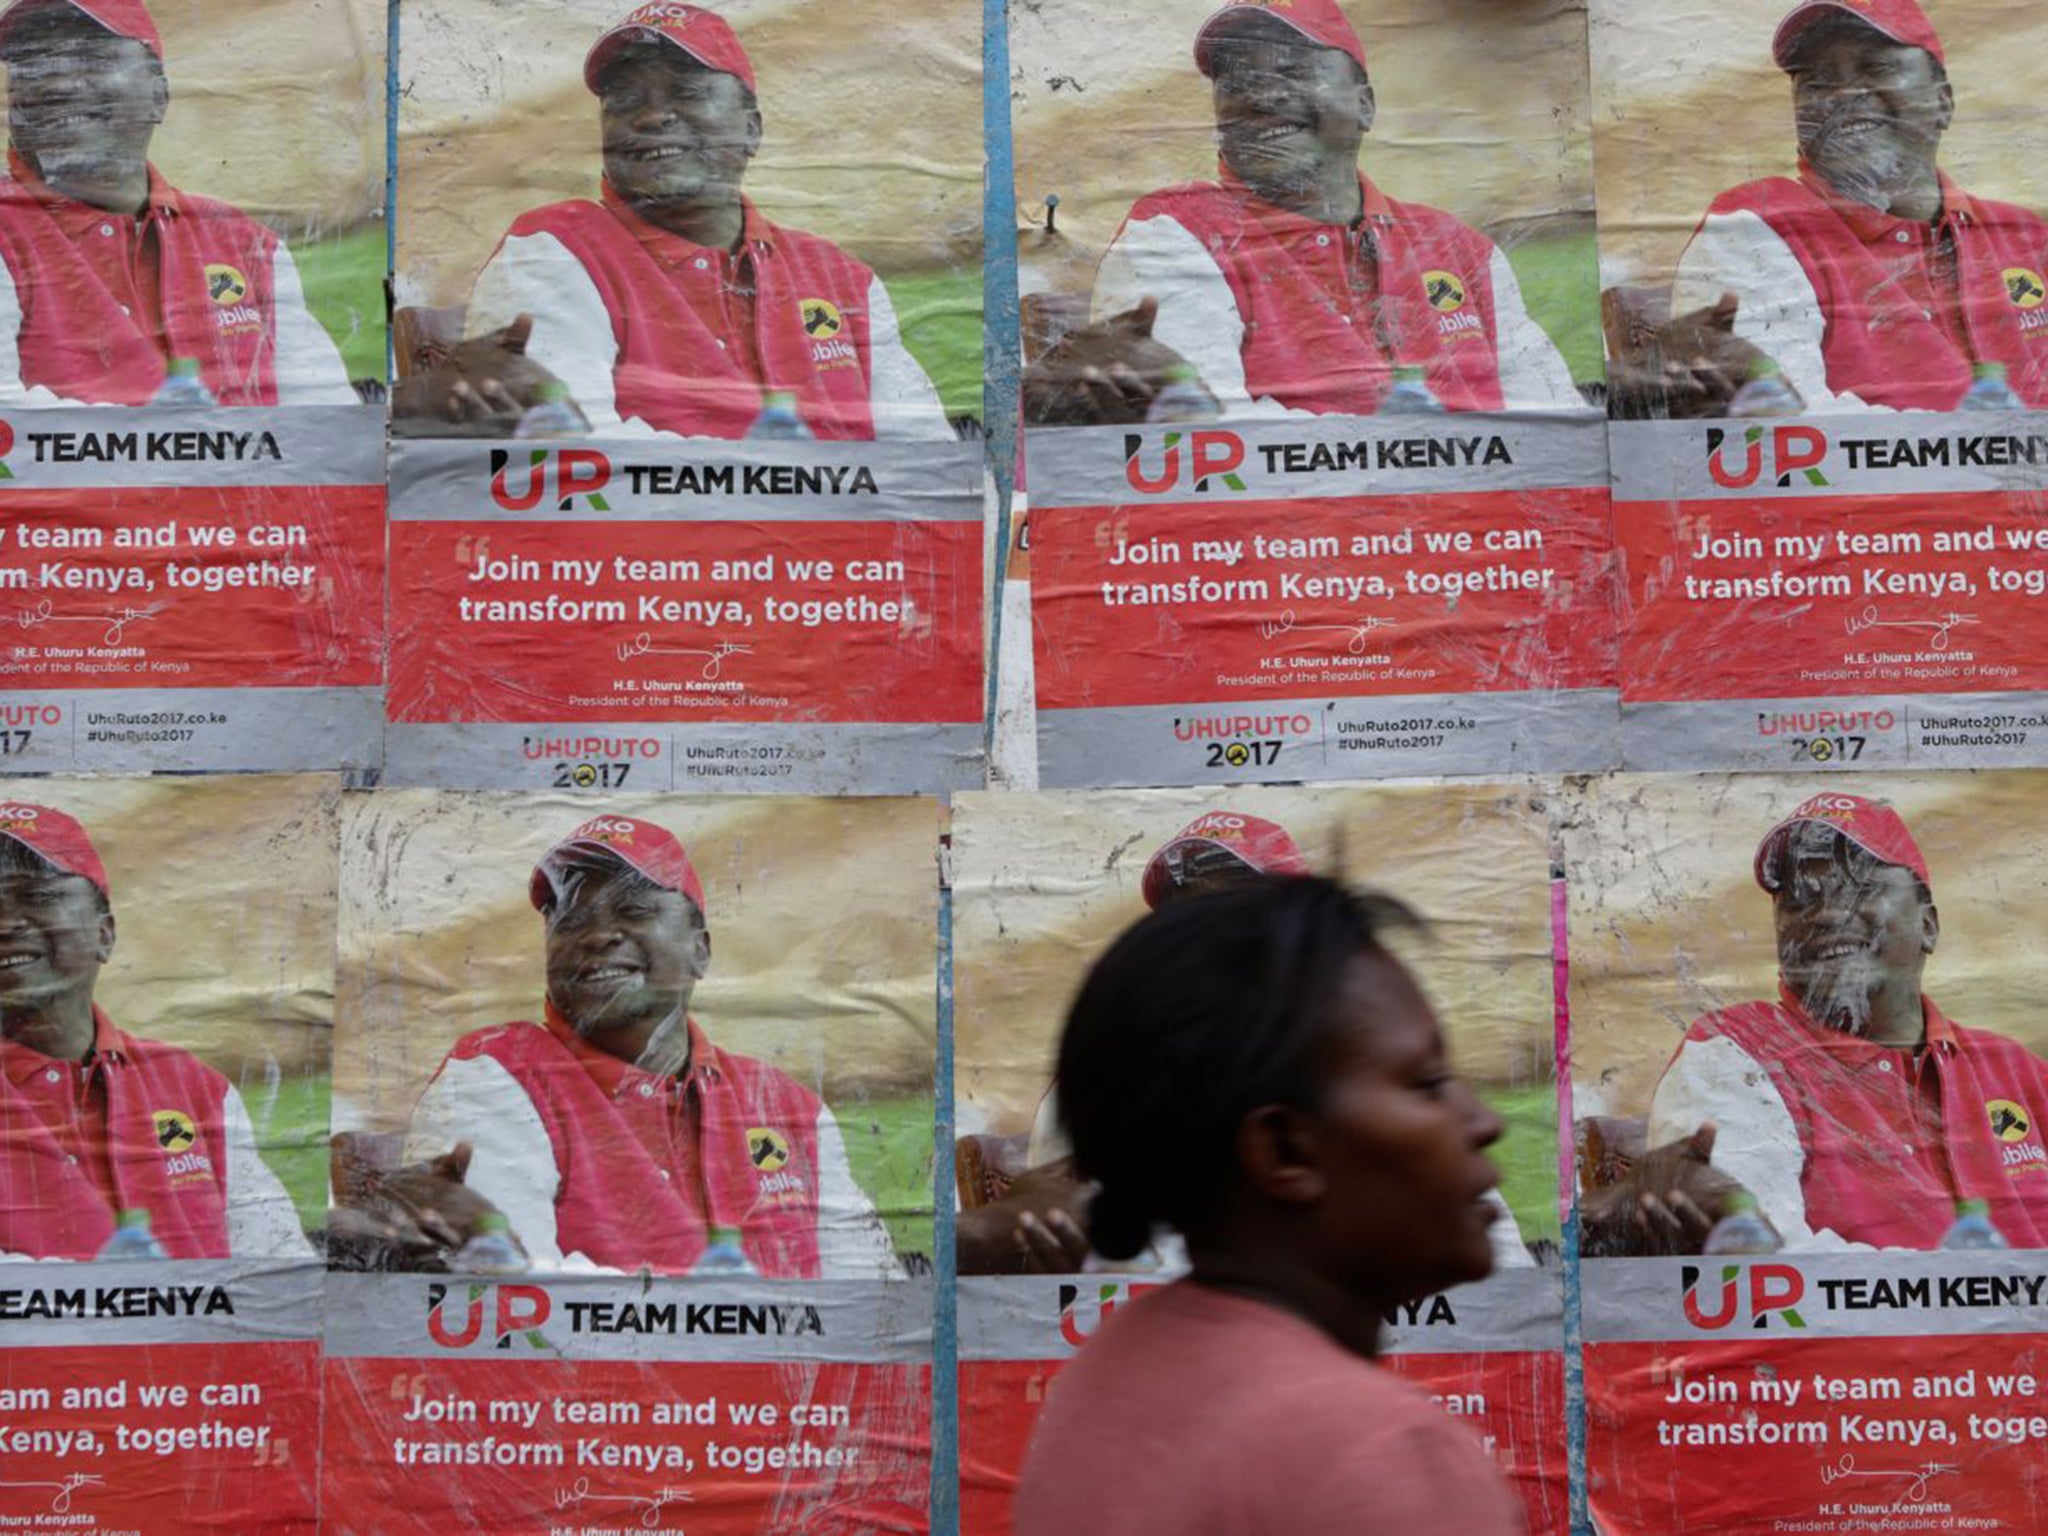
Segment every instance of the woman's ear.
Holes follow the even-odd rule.
[[[1327,1178],[1318,1161],[1319,1144],[1313,1120],[1304,1111],[1288,1105],[1272,1104],[1252,1109],[1240,1122],[1235,1140],[1241,1175],[1253,1189],[1282,1204],[1305,1206],[1318,1202],[1327,1190]]]

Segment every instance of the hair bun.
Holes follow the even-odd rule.
[[[1091,1246],[1102,1257],[1113,1260],[1129,1259],[1144,1251],[1150,1242],[1154,1222],[1150,1212],[1134,1208],[1107,1189],[1098,1189],[1087,1210],[1087,1230]]]

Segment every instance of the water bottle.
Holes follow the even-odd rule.
[[[763,408],[745,434],[746,439],[777,440],[809,440],[813,435],[797,414],[795,393],[787,390],[769,390],[764,395]]]
[[[1752,418],[1797,415],[1804,409],[1804,402],[1797,390],[1784,379],[1780,366],[1774,359],[1761,355],[1751,359],[1746,374],[1746,381],[1733,397],[1727,409],[1728,416],[1734,418]]]
[[[1723,1203],[1723,1214],[1708,1234],[1702,1250],[1705,1255],[1759,1255],[1777,1252],[1782,1248],[1782,1240],[1773,1226],[1760,1212],[1756,1198],[1747,1192],[1739,1191],[1728,1195]]]
[[[149,1210],[142,1208],[127,1208],[119,1211],[114,1231],[97,1255],[101,1261],[165,1260],[168,1256],[153,1235]]]
[[[1988,1202],[1981,1199],[1961,1199],[1956,1202],[1956,1217],[1939,1246],[1945,1250],[2001,1250],[2008,1247],[2007,1241],[1990,1220]]]
[[[1401,365],[1394,368],[1392,386],[1379,407],[1379,415],[1424,415],[1445,413],[1445,407],[1429,388],[1425,380],[1426,369],[1416,365]]]
[[[1147,411],[1146,420],[1151,423],[1194,423],[1219,419],[1222,413],[1219,404],[1201,382],[1197,371],[1189,364],[1179,363],[1170,368],[1166,374],[1164,387],[1155,395]]]
[[[759,1272],[744,1253],[738,1228],[714,1225],[710,1230],[708,1245],[689,1273],[693,1276],[720,1278],[757,1277]]]
[[[2015,411],[2025,409],[2024,404],[2009,385],[2005,364],[1981,361],[1973,366],[1973,380],[1956,405],[1958,411]]]
[[[530,1268],[530,1261],[511,1235],[508,1218],[500,1212],[486,1212],[478,1218],[474,1233],[451,1259],[451,1269],[458,1272],[489,1275],[506,1275],[524,1273]]]
[[[164,382],[150,401],[154,407],[207,408],[218,403],[202,381],[199,360],[191,357],[177,357],[170,360]]]
[[[549,380],[537,385],[534,402],[520,417],[513,434],[515,438],[549,438],[582,436],[590,433],[589,423],[577,405],[570,399],[568,386],[560,380]]]

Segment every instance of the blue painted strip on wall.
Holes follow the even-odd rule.
[[[396,269],[396,217],[398,182],[398,145],[400,34],[400,0],[389,0],[387,11],[386,114],[386,184],[384,209],[386,221],[387,260],[386,266],[387,380],[395,378],[395,328],[392,324],[392,290]]]
[[[950,878],[939,891],[937,971],[938,1042],[935,1078],[934,1261],[937,1288],[933,1357],[933,1478],[931,1508],[932,1531],[939,1536],[956,1536],[959,1519],[958,1397],[954,1171],[952,1153],[955,1133],[954,1104],[952,917]]]
[[[1017,450],[1018,398],[1021,353],[1014,190],[1014,158],[1009,111],[1010,71],[1007,31],[1007,0],[984,0],[983,64],[985,171],[984,222],[984,342],[985,369],[984,418],[987,425],[987,450],[997,494],[996,577],[993,586],[985,720],[993,729],[998,681],[995,658],[1001,656],[1002,620],[1000,593],[1011,537],[1011,511]]]

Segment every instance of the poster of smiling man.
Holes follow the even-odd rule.
[[[1821,1531],[1854,1529],[1856,1509],[1940,1507],[1956,1526],[2019,1532],[2040,1522],[2023,1497],[2039,1464],[2037,1385],[2022,1364],[2041,1349],[2039,1251],[2048,1244],[2048,1039],[2037,1014],[2031,919],[2041,894],[2040,776],[2033,772],[1802,779],[1777,775],[1600,779],[1567,813],[1572,1042],[1593,1511],[1606,1531],[1748,1531],[1796,1521]],[[1740,1448],[1749,1476],[1727,1479],[1728,1447]]]

